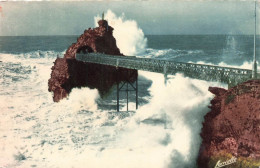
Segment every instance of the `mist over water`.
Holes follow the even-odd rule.
[[[1,55],[3,66],[16,62],[8,72],[14,75],[5,72],[1,87],[1,107],[2,111],[0,121],[2,125],[0,135],[0,140],[3,147],[0,152],[1,158],[0,162],[2,167],[29,167],[33,165],[40,167],[83,167],[87,165],[91,167],[178,167],[182,165],[195,165],[196,154],[199,147],[199,132],[204,114],[208,111],[207,106],[212,96],[207,90],[208,86],[219,84],[185,78],[180,74],[172,76],[165,87],[163,75],[145,72],[138,73],[153,81],[149,91],[151,95],[149,103],[142,106],[135,113],[125,118],[120,117],[120,114],[111,114],[104,110],[100,111],[97,107],[98,92],[87,88],[73,89],[69,97],[58,103],[53,103],[51,95],[47,90],[47,82],[52,64],[55,58],[34,58],[30,60],[26,55]],[[15,75],[18,68],[21,73],[19,77]]]
[[[202,125],[204,115],[209,111],[208,106],[213,96],[208,90],[209,86],[227,87],[226,85],[216,82],[210,82],[187,78],[180,74],[170,76],[165,86],[164,81],[164,76],[161,74],[139,71],[140,78],[147,83],[151,82],[151,87],[144,91],[147,103],[143,103],[136,112],[116,112],[110,109],[99,109],[100,98],[96,89],[92,90],[88,88],[74,88],[68,98],[62,100],[58,103],[53,102],[52,95],[48,90],[48,81],[54,61],[58,55],[63,56],[65,49],[61,50],[62,46],[57,46],[58,50],[43,50],[33,49],[29,51],[10,53],[5,48],[6,53],[0,53],[0,83],[0,105],[1,109],[0,120],[0,167],[56,167],[69,168],[74,167],[81,168],[86,167],[109,168],[136,167],[163,168],[167,167],[174,168],[191,168],[196,167],[196,160],[201,140],[199,135]],[[237,37],[214,37],[208,47],[197,44],[197,40],[204,44],[211,37],[190,37],[194,42],[175,43],[174,47],[168,47],[171,40],[179,41],[188,37],[181,37],[165,36],[164,39],[168,44],[163,44],[163,37],[147,37],[152,40],[148,42],[135,21],[129,21],[122,16],[118,17],[111,11],[107,11],[105,15],[108,19],[110,25],[115,29],[114,34],[121,52],[127,55],[136,55],[140,57],[180,60],[184,62],[186,61],[242,67],[250,67],[250,59],[245,59],[234,65],[223,57],[228,54],[235,59],[237,54],[246,54],[246,50],[238,51],[243,46]],[[111,104],[115,103],[115,98],[106,100]],[[135,104],[130,102],[130,109],[134,109]],[[129,32],[122,31],[121,26]],[[127,109],[123,105],[120,110]],[[29,42],[26,38],[23,43]],[[128,37],[125,33],[132,34]],[[217,48],[215,52],[213,45]],[[223,40],[227,43],[222,44]]]
[[[147,43],[147,39],[145,37],[143,32],[138,26],[136,21],[132,20],[126,19],[124,13],[120,16],[116,16],[111,10],[107,10],[107,11],[104,15],[104,19],[108,21],[108,24],[114,28],[113,35],[116,39],[118,48],[119,48],[121,52],[125,55],[138,55],[144,52],[146,48]],[[94,18],[96,28],[98,26],[97,22],[102,19],[99,15]]]

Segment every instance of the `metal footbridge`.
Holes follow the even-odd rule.
[[[226,67],[211,65],[199,64],[191,63],[177,62],[170,60],[163,60],[151,58],[140,58],[133,56],[123,56],[109,55],[98,53],[90,53],[86,54],[76,54],[76,60],[88,63],[92,63],[105,65],[112,66],[119,68],[125,68],[160,73],[164,74],[165,80],[165,84],[167,84],[167,75],[173,75],[177,73],[183,73],[187,77],[203,80],[210,81],[217,81],[227,83],[229,87],[237,84],[252,78],[252,70],[236,68]],[[136,110],[138,107],[138,80],[136,80],[135,85],[129,82],[125,82],[120,86],[120,82],[117,82],[117,112],[120,108],[119,103],[119,92],[126,91],[127,109],[128,112],[128,91],[135,91],[136,101]],[[126,90],[121,89],[126,85]],[[127,87],[131,87],[130,89]]]
[[[252,77],[252,70],[228,67],[224,67],[212,65],[200,64],[191,63],[177,62],[170,60],[166,60],[151,58],[140,58],[133,56],[123,56],[109,55],[98,53],[89,53],[87,54],[77,54],[76,57],[77,60],[85,62],[92,63],[107,65],[124,68],[139,70],[154,72],[164,74],[166,81],[167,79],[167,75],[173,75],[177,73],[182,73],[186,76],[191,78],[209,81],[218,81],[226,83],[230,86],[240,83],[249,79]]]

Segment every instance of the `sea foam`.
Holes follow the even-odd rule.
[[[188,78],[179,73],[169,77],[166,86],[162,74],[140,71],[139,75],[151,80],[152,84],[149,90],[150,95],[148,103],[141,106],[134,114],[121,119],[118,115],[111,115],[110,111],[98,109],[97,102],[99,98],[97,90],[82,87],[73,89],[69,96],[58,103],[52,102],[52,95],[48,90],[48,82],[55,57],[64,53],[35,51],[37,52],[17,54],[0,54],[1,75],[0,98],[1,111],[0,116],[0,139],[0,167],[58,167],[67,168],[74,167],[81,168],[85,167],[108,168],[134,167],[165,168],[196,167],[196,160],[201,140],[199,135],[204,115],[209,111],[208,106],[213,96],[208,90],[209,86],[227,87],[227,85],[217,82],[210,82]],[[110,10],[105,14],[111,26],[115,28],[115,36],[120,50],[127,55],[139,54],[145,51],[146,40],[141,30],[134,21],[127,21],[122,16],[118,17]],[[166,51],[158,51],[157,56],[161,55]],[[239,67],[248,67],[246,63]],[[130,33],[129,37],[123,33]]]
[[[105,17],[104,19],[108,21],[108,24],[114,28],[113,36],[116,38],[118,48],[119,48],[121,52],[125,55],[138,55],[144,52],[147,44],[147,40],[144,35],[143,31],[139,28],[136,21],[134,20],[126,19],[125,15],[123,14],[120,16],[118,16],[110,10],[106,10],[108,11],[105,13]],[[94,19],[95,22],[95,26],[98,26],[97,22],[102,18],[100,16],[96,16]]]

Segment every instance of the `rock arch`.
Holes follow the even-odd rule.
[[[76,53],[80,54],[84,53],[83,54],[91,53],[94,52],[92,48],[86,45],[85,46],[81,46],[77,49]]]

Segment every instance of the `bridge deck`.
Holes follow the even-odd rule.
[[[251,78],[252,74],[252,70],[235,68],[229,67],[223,67],[211,65],[201,64],[189,63],[177,62],[169,60],[163,60],[148,58],[138,58],[134,56],[121,56],[109,55],[97,53],[91,53],[87,54],[77,54],[76,57],[77,60],[90,63],[94,63],[113,66],[118,67],[133,69],[153,72],[162,73],[166,75],[169,74],[184,73],[184,75],[188,77],[210,81],[219,81],[227,83],[231,83],[234,84],[242,82]]]

